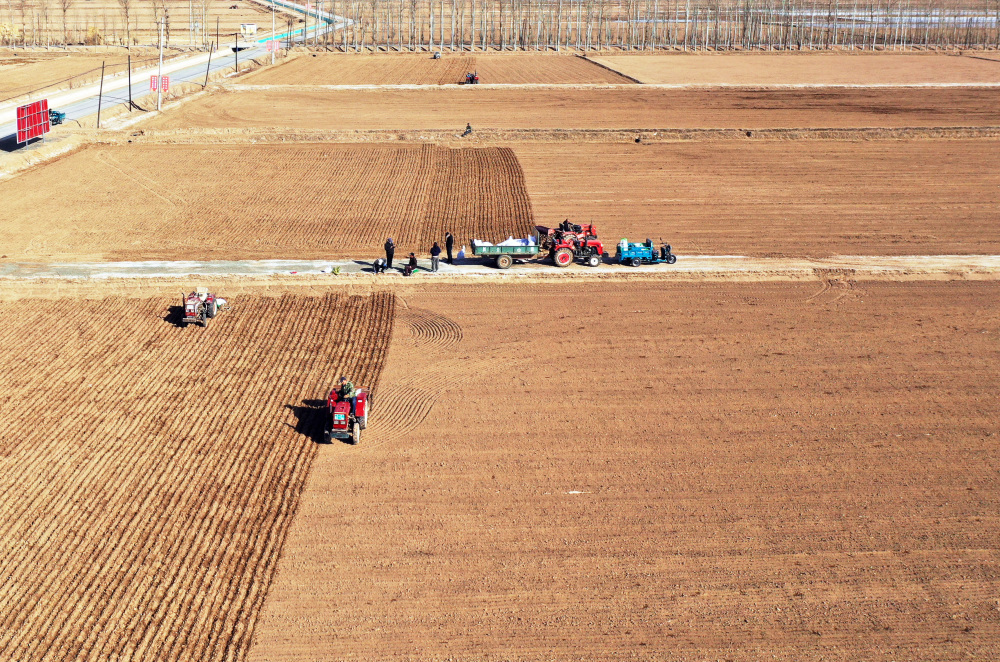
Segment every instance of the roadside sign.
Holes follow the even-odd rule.
[[[157,91],[158,87],[158,76],[152,75],[150,78],[150,91]]]
[[[22,143],[34,138],[41,136],[51,130],[47,99],[17,107],[16,115],[16,126],[17,142]]]
[[[170,80],[170,76],[161,76],[161,84],[162,90],[165,94],[169,90]]]

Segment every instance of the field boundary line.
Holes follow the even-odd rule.
[[[456,83],[430,84],[288,84],[216,83],[219,88],[233,93],[271,91],[278,90],[291,92],[300,91],[338,90],[349,91],[408,90],[440,91],[444,89],[466,89],[471,92],[495,89],[579,89],[583,90],[610,89],[631,90],[640,85],[645,89],[688,90],[706,90],[729,89],[752,91],[808,90],[813,89],[931,89],[972,88],[993,89],[1000,88],[1000,82],[938,82],[916,83],[773,83],[769,84],[751,83],[645,83],[638,81],[634,83],[484,83],[476,85],[460,85]]]

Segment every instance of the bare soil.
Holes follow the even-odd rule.
[[[1000,205],[1000,174],[994,166],[997,143],[991,140],[925,141],[805,141],[742,143],[733,142],[643,145],[575,145],[529,144],[515,146],[539,225],[551,225],[569,217],[578,222],[595,222],[607,245],[613,246],[623,236],[637,242],[648,238],[670,242],[678,254],[796,256],[1000,253],[1000,230],[996,223],[996,210]]]
[[[1000,286],[996,283],[857,283],[833,273],[821,282],[793,284],[633,284],[537,286],[509,283],[399,291],[402,301],[382,382],[379,416],[361,447],[323,446],[316,458],[263,612],[250,660],[419,659],[933,660],[992,659],[1000,636],[998,546],[1000,406],[992,391],[1000,363]]]
[[[99,52],[91,53],[30,50],[26,51],[0,50],[0,101],[43,88],[62,89],[100,80],[102,64],[105,63],[105,76],[127,71],[127,58],[123,48],[110,52]],[[158,56],[155,50],[135,48],[132,55],[132,67],[136,68],[155,64]],[[176,51],[165,51],[165,57],[174,56]]]
[[[25,299],[0,303],[0,361],[6,374],[0,428],[3,505],[0,518],[0,654],[4,660],[242,660],[246,657],[259,613],[322,434],[323,416],[318,406],[338,374],[350,374],[358,384],[377,389],[393,320],[393,295],[363,296],[231,296],[232,307],[205,328],[178,328],[175,298],[75,300]]]
[[[974,57],[932,53],[918,54],[826,53],[740,53],[718,54],[624,55],[595,57],[594,60],[645,83],[684,85],[862,85],[995,84],[1000,82],[1000,63]]]
[[[466,54],[447,54],[436,60],[429,54],[388,54],[374,55],[311,53],[294,58],[279,67],[263,70],[245,78],[247,83],[284,85],[293,84],[408,84],[433,85],[464,84],[466,72],[479,72],[480,84],[497,83],[515,84],[522,83],[633,83],[631,80],[574,55],[535,53],[476,55]]]
[[[347,259],[380,255],[385,238],[393,236],[402,255],[411,250],[424,254],[449,231],[462,238],[524,236],[534,231],[533,214],[519,164],[511,149],[503,147],[450,149],[428,145],[379,145],[367,146],[306,144],[243,146],[93,146],[0,183],[0,195],[5,201],[5,233],[0,242],[0,254],[12,261],[269,259]],[[72,197],[51,194],[67,181],[75,182]]]
[[[235,92],[219,91],[184,104],[144,124],[151,128],[174,129],[203,128],[285,128],[331,130],[366,129],[450,129],[460,132],[468,122],[475,128],[613,129],[720,128],[818,128],[1000,126],[999,91],[985,88],[928,89],[718,90],[670,90],[636,87],[623,89],[499,89],[464,87],[455,89],[423,90],[334,90],[308,87],[259,89]]]

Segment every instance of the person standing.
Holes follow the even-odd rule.
[[[431,272],[437,272],[439,267],[440,255],[442,251],[438,243],[439,242],[434,242],[432,247],[430,251],[431,259]]]
[[[451,232],[447,232],[445,238],[447,258],[446,261],[449,265],[453,264],[454,237]]]
[[[386,269],[391,269],[392,267],[394,253],[395,249],[395,245],[392,238],[388,237],[384,245],[385,252],[386,256]]]

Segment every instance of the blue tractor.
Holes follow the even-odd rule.
[[[674,264],[678,257],[671,252],[671,246],[665,243],[658,249],[650,238],[643,243],[630,243],[626,239],[622,239],[617,246],[615,261],[621,264],[625,264],[637,267],[643,264]]]

